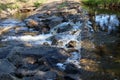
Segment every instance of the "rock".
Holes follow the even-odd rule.
[[[0,73],[13,73],[15,70],[16,69],[14,65],[7,60],[5,59],[1,59],[0,62]]]
[[[18,68],[22,66],[24,64],[23,61],[22,55],[18,52],[14,52],[16,53],[10,53],[7,57],[7,58],[12,64]]]
[[[50,67],[46,65],[40,65],[38,69],[41,71],[49,71],[50,69]]]
[[[61,62],[66,60],[68,55],[66,51],[62,49],[58,50],[53,50],[48,52],[50,53],[45,56],[46,61],[51,67],[55,67],[57,63]],[[57,53],[57,54],[56,55],[56,53]],[[62,53],[62,54],[61,55],[61,53]]]
[[[69,20],[74,22],[78,22],[78,21],[82,22],[84,20],[82,20],[80,15],[76,14],[77,15],[71,14],[69,14],[69,16],[68,14],[66,18],[69,22]]]
[[[30,70],[34,70],[38,69],[40,65],[39,65],[38,61],[37,63],[38,58],[34,56],[26,56],[28,57],[23,57],[23,63],[24,63],[21,68],[27,69]]]
[[[68,56],[67,52],[63,49],[57,48],[47,47],[41,46],[43,47],[17,47],[13,48],[9,55],[7,57],[9,61],[13,63],[16,67],[20,67],[24,65],[25,64],[26,64],[24,60],[25,57],[32,56],[36,59],[41,59],[39,58],[44,57],[44,60],[43,61],[50,66],[55,66],[56,64],[57,63],[63,61],[65,61],[66,60]],[[36,64],[41,65],[39,63],[41,62],[40,61],[32,63],[37,66],[38,65]],[[31,68],[32,68],[32,64],[31,63]],[[29,64],[28,67],[30,66]],[[30,63],[32,62],[28,62]]]
[[[44,71],[39,71],[32,77],[24,77],[23,80],[56,80],[57,78],[57,73],[52,71],[42,72]]]
[[[67,45],[68,48],[73,48],[77,46],[77,42],[75,41],[70,41]]]
[[[55,16],[53,16],[46,19],[50,21],[48,24],[50,28],[52,28],[56,26],[62,22],[63,18]]]
[[[0,35],[2,35],[4,33],[9,32],[9,31],[19,27],[23,27],[26,26],[25,23],[22,22],[14,19],[7,19],[3,21],[1,21],[0,26]]]
[[[3,59],[7,57],[7,56],[10,52],[12,48],[11,46],[6,46],[8,47],[4,47],[0,48],[0,59]]]
[[[17,27],[15,28],[14,28],[16,33],[26,32],[30,30],[26,27]]]
[[[31,19],[27,19],[26,21],[26,25],[31,28],[36,28],[34,29],[39,30],[40,28],[38,26],[39,23],[35,20]]]
[[[67,80],[74,80],[76,79],[69,77],[71,76],[64,76],[64,79]]]
[[[79,69],[73,64],[66,64],[66,67],[65,72],[69,74],[75,74],[79,73]]]
[[[70,23],[72,22],[64,22],[62,23],[61,23],[56,26],[52,29],[51,28],[51,32],[56,31],[58,33],[62,33],[68,31],[69,31],[73,28]]]
[[[22,78],[26,76],[33,76],[39,71],[35,70],[31,70],[21,69],[16,69],[18,70],[14,72],[15,76],[19,78]]]
[[[77,14],[77,10],[75,9],[71,9],[66,11],[70,14],[75,14],[73,15]]]
[[[67,80],[81,80],[80,75],[81,74],[68,74],[64,76],[64,79]]]
[[[22,8],[21,7],[20,12],[24,13],[33,11],[37,8],[35,7],[29,7],[25,8],[26,7]]]
[[[38,80],[38,79],[43,80],[56,80],[57,78],[57,73],[52,71],[42,72],[40,71],[36,73],[34,77],[34,78]]]
[[[25,25],[26,24],[18,20],[14,19],[7,19],[3,21],[0,23],[0,28],[9,27],[14,27],[19,26],[24,27]]]
[[[5,73],[7,74],[1,73],[0,74],[0,80],[17,80],[11,76],[12,75]]]
[[[57,63],[56,65],[59,69],[63,71],[64,70],[66,69],[66,65],[62,63]]]

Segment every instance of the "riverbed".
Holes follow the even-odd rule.
[[[5,19],[1,20],[0,24],[1,28],[0,43],[0,54],[1,54],[0,58],[3,64],[1,65],[7,66],[3,63],[9,63],[9,61],[12,67],[12,71],[10,71],[6,72],[5,67],[2,71],[6,73],[10,73],[10,77],[13,76],[16,78],[14,80],[18,78],[21,80],[32,79],[39,79],[46,80],[50,78],[50,79],[55,80],[70,80],[68,79],[75,80],[88,80],[86,79],[93,80],[119,80],[120,78],[120,44],[120,34],[119,30],[120,24],[120,15],[116,12],[110,12],[103,10],[104,11],[94,9],[90,10],[92,8],[83,10],[77,12],[77,11],[73,6],[71,10],[66,10],[69,12],[60,12],[49,14],[51,13],[43,14],[38,14],[30,15],[33,13],[17,14],[13,15],[15,16],[11,16],[7,19]],[[41,74],[51,74],[51,76],[46,76]],[[16,68],[17,72],[13,70]],[[74,14],[75,12],[76,10],[76,14]],[[25,70],[27,70],[26,74]],[[8,61],[5,60],[7,59]],[[0,70],[2,69],[1,67]]]

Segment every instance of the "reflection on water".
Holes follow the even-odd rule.
[[[116,15],[111,15],[103,14],[99,14],[101,15],[96,15],[95,17],[95,21],[97,26],[101,26],[99,27],[103,30],[107,29],[107,30],[109,34],[113,31],[115,31],[117,26],[119,26],[119,21]]]
[[[97,51],[96,54],[100,55],[101,57],[101,64],[102,70],[106,71],[104,72],[109,72],[110,74],[120,76],[120,46],[119,44],[120,40],[120,36],[119,38],[120,33],[115,30],[118,29],[119,29],[120,25],[120,12],[116,10],[116,11],[107,10],[103,9],[99,9],[95,7],[94,8],[92,7],[86,7],[84,6],[85,9],[88,10],[90,18],[91,22],[92,21],[94,30],[98,29],[97,30],[97,32],[93,33],[94,37],[94,43],[96,44],[97,48],[96,47]],[[110,33],[113,31],[116,33],[114,34],[107,34]],[[106,32],[107,31],[109,32]]]

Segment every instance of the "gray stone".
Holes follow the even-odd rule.
[[[42,72],[43,71],[39,71],[35,74],[34,78],[38,80],[40,79],[41,80],[56,80],[57,78],[57,73],[52,71]]]
[[[6,46],[8,47],[4,47],[0,48],[0,59],[2,59],[6,58],[7,54],[8,55],[12,48],[11,46]]]
[[[35,70],[30,70],[22,69],[18,69],[15,71],[15,75],[20,78],[22,78],[28,76],[33,76],[39,71]]]
[[[63,18],[55,16],[51,16],[53,17],[49,17],[48,19],[50,22],[49,23],[49,27],[52,28],[56,26],[62,22]]]
[[[38,64],[42,63],[41,62],[40,60],[43,56],[43,60],[42,61],[43,61],[48,65],[52,67],[54,66],[55,68],[56,63],[58,63],[62,61],[64,61],[68,58],[68,54],[64,49],[49,47],[41,46],[43,47],[17,47],[13,48],[9,55],[7,57],[8,60],[13,63],[16,67],[20,67],[22,66],[26,67],[28,69],[29,69],[28,67],[30,67],[31,65],[31,69],[34,67],[38,68],[37,67],[37,65],[36,66],[32,66],[32,65],[36,65],[34,64],[29,63],[31,64],[26,63],[28,64],[26,64],[24,60],[26,56],[27,57],[32,56],[36,59],[38,60],[36,64]]]
[[[7,60],[5,59],[1,59],[0,62],[0,73],[11,73],[15,71],[16,67],[11,63]]]
[[[18,52],[14,52],[16,53],[10,53],[7,57],[7,58],[13,65],[17,67],[17,68],[22,66],[24,63],[23,64],[23,59],[20,53]]]
[[[15,79],[9,74],[0,73],[0,80],[17,80]]]

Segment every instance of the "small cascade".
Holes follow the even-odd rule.
[[[70,56],[71,55],[65,62],[61,63],[57,63],[56,66],[59,68],[63,69],[65,69],[65,66],[68,64],[73,64],[78,68],[80,68],[80,63],[79,61],[81,57],[80,53],[81,47],[81,28],[83,25],[84,24],[80,21],[79,21],[75,23],[74,23],[71,21],[67,22],[65,22],[61,23],[54,27],[50,29],[49,33],[43,34],[45,33],[36,35],[33,36],[31,35],[20,35],[4,36],[4,37],[1,41],[5,42],[9,41],[13,41],[22,42],[24,44],[29,43],[27,44],[31,44],[33,46],[48,45],[52,47],[56,47],[63,48],[66,50],[73,49],[77,50],[77,53],[76,51],[70,52]],[[31,30],[31,28],[27,29],[26,30],[27,31],[33,32],[36,30]],[[20,27],[19,31],[20,30],[25,30],[24,28],[25,27]],[[12,29],[12,33],[16,32],[14,28]],[[11,23],[14,24],[15,24],[15,25],[19,23],[14,22],[16,23]],[[63,67],[61,68],[61,65],[65,65],[64,66],[64,68]],[[86,24],[86,25],[90,25],[88,24],[90,23]]]
[[[96,25],[100,27],[101,30],[107,30],[108,34],[109,34],[113,31],[117,30],[117,28],[120,24],[119,20],[116,15],[115,15],[101,14],[100,15],[96,15],[95,18]]]

